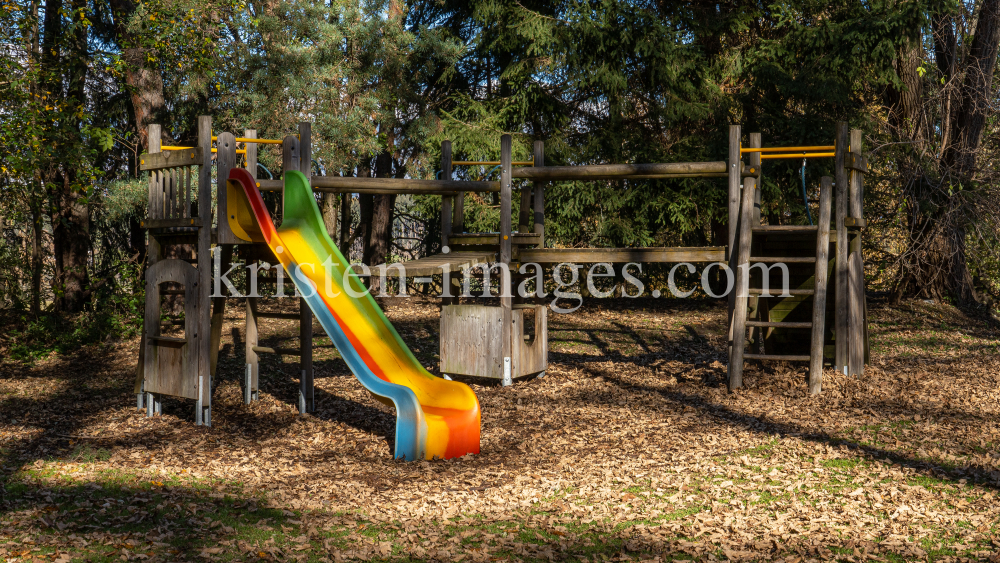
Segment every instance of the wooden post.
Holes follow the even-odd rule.
[[[752,227],[757,227],[761,226],[761,202],[762,194],[760,169],[761,171],[761,153],[749,153],[748,159],[750,167],[758,173],[756,184],[757,188],[755,192],[755,196],[752,219]],[[749,148],[761,148],[761,133],[749,133]]]
[[[848,360],[849,374],[860,375],[864,373],[866,329],[864,309],[865,293],[864,265],[861,242],[861,229],[855,229],[850,233],[848,266],[849,274],[849,286],[848,321],[849,329]],[[849,172],[849,208],[850,216],[857,219],[863,219],[863,173],[852,168]],[[854,128],[850,133],[850,152],[859,157],[862,153],[862,132]]]
[[[740,211],[741,176],[742,160],[740,152],[741,132],[741,125],[730,125],[729,134],[728,173],[728,244],[726,252],[727,261],[729,260],[732,252],[735,248],[738,232],[738,219]]]
[[[826,299],[827,293],[830,211],[832,195],[832,179],[825,175],[821,180],[821,188],[817,229],[816,258],[811,341],[810,345],[809,390],[810,394],[815,395],[821,393],[826,327]]]
[[[533,224],[531,208],[532,204],[532,189],[524,185],[520,191],[518,228],[518,233],[529,233],[533,232]]]
[[[735,284],[732,293],[736,295],[730,328],[731,340],[731,349],[729,361],[729,389],[733,390],[742,387],[743,358],[746,339],[746,326],[748,303],[748,286],[749,264],[752,230],[751,232],[752,212],[755,199],[756,182],[754,178],[748,176],[744,181],[743,194],[739,216],[739,234],[738,247],[732,255],[735,264]]]
[[[245,354],[244,403],[248,404],[259,398],[258,388],[259,370],[259,357],[253,349],[259,342],[256,312],[257,312],[257,298],[251,296],[252,290],[250,276],[248,271],[246,288],[245,311]],[[258,143],[245,143],[246,168],[253,178],[257,179]],[[243,137],[252,139],[257,138],[257,129],[246,129]]]
[[[539,248],[544,248],[544,194],[546,182],[542,181],[533,181],[533,232],[539,235]],[[544,141],[538,140],[533,145],[534,167],[544,167]]]
[[[740,151],[741,135],[741,125],[730,125],[729,133],[728,174],[728,243],[726,247],[726,260],[731,272],[735,276],[736,261],[735,254],[740,212],[740,201],[742,177],[742,159]],[[728,357],[732,358],[732,347],[733,335],[732,331],[736,292],[731,290],[727,298],[727,320],[730,331],[726,340],[731,344],[728,353]]]
[[[217,372],[218,351],[221,345],[221,339],[226,301],[226,297],[212,297],[212,312],[209,345],[210,347],[210,374],[214,377]],[[233,250],[235,245],[218,245],[214,251],[222,253],[220,259],[220,268],[219,275],[226,273],[231,265]],[[210,267],[214,268],[214,256]]]
[[[511,206],[512,139],[510,135],[502,135],[501,140],[501,181],[500,204],[500,262],[509,267],[512,255],[511,231],[512,227]],[[502,382],[504,386],[511,385],[514,375],[512,371],[513,329],[512,302],[510,280],[501,270],[500,286],[502,355]]]
[[[259,335],[257,321],[257,297],[246,297],[246,317],[245,354],[246,360],[244,390],[244,404],[249,404],[253,401],[259,399],[259,357],[253,348],[259,344]],[[248,295],[250,287],[250,280],[248,275],[247,283]]]
[[[755,184],[751,228],[761,227],[761,214],[762,192],[761,181],[762,177],[761,170],[761,153],[749,153],[748,157],[749,165],[758,175]],[[761,320],[760,302],[763,299],[756,295],[748,296],[748,306],[754,320]],[[758,148],[762,147],[761,132],[749,133],[748,148]],[[750,327],[749,334],[750,340],[755,343],[754,349],[757,348],[756,344],[763,335],[764,331],[763,327]],[[751,237],[751,249],[755,246]],[[761,243],[757,243],[758,249]],[[767,275],[762,272],[762,276]]]
[[[216,181],[217,201],[216,205],[217,225],[217,243],[221,245],[235,244],[240,241],[231,230],[228,219],[227,192],[227,181],[231,169],[237,166],[235,134],[227,132],[222,132],[217,135],[216,144],[217,151],[216,164]]]
[[[197,347],[198,398],[196,402],[195,424],[211,426],[211,408],[212,382],[211,378],[209,341],[211,318],[209,311],[211,304],[212,271],[211,248],[211,213],[213,184],[212,179],[212,122],[210,116],[198,116],[198,146],[203,149],[203,161],[199,169],[198,214],[204,224],[198,231],[197,251],[199,287],[197,291],[198,301],[198,318],[196,324],[196,331],[188,345]]]
[[[442,195],[441,228],[441,242],[442,250],[449,245],[449,239],[452,229],[452,214],[455,203],[455,196]],[[441,164],[441,179],[447,181],[452,179],[452,152],[451,141],[445,139],[441,146],[442,157]]]
[[[835,222],[836,234],[835,320],[835,369],[843,373],[847,373],[849,339],[848,334],[848,240],[845,222],[848,212],[848,179],[845,166],[845,157],[848,145],[848,134],[847,123],[837,121],[836,128],[835,174],[836,192],[835,200],[836,208]]]
[[[145,409],[146,397],[144,389],[145,369],[144,371],[146,340],[145,318],[141,335],[135,391],[137,395],[137,409]],[[161,152],[161,124],[149,124],[148,129],[148,154],[153,154]],[[154,236],[147,236],[147,255],[146,269],[159,261],[161,250],[159,242]],[[149,184],[149,201],[151,207],[154,197],[154,191],[156,187],[155,175],[159,173],[158,171],[150,171]]]
[[[452,217],[452,233],[461,233],[465,232],[464,215],[464,206],[465,192],[458,192],[454,197],[454,211]],[[447,141],[449,149],[449,154],[451,154],[451,141]],[[449,169],[450,171],[451,162],[449,159]]]
[[[300,298],[300,372],[301,376],[300,385],[300,413],[315,412],[315,405],[313,357],[313,316],[308,304],[304,298]],[[312,162],[311,155],[311,124],[307,122],[300,122],[298,127],[299,133],[299,170],[306,176],[307,180],[311,179]]]
[[[288,171],[293,170],[300,170],[299,145],[299,138],[293,135],[288,135],[283,139],[282,150],[283,148],[282,160],[283,174]],[[284,207],[284,190],[282,193],[282,216]]]

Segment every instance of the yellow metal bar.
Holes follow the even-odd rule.
[[[799,151],[803,152],[812,151],[833,151],[837,149],[833,144],[829,146],[809,146],[787,147],[750,148],[740,148],[741,154],[752,153],[768,153],[791,152],[795,152]]]
[[[236,137],[234,140],[237,142],[249,143],[266,144],[283,144],[283,140],[269,139],[248,138]],[[211,139],[216,142],[217,136],[212,136]]]
[[[195,148],[193,147],[173,146],[167,145],[163,145],[165,146],[161,146],[161,150],[187,150]],[[238,154],[246,154],[246,149],[237,149],[236,152]],[[210,150],[214,153],[218,152],[215,147]]]
[[[452,166],[467,165],[501,165],[501,161],[452,161]],[[515,166],[533,166],[534,162],[532,161],[513,161],[511,164]]]
[[[804,152],[802,153],[778,154],[761,154],[760,158],[763,160],[766,159],[785,159],[808,158],[821,158],[834,157],[836,153],[832,152],[810,153]]]

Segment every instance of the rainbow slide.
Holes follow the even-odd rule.
[[[298,171],[284,172],[284,216],[280,228],[275,228],[253,177],[244,169],[232,169],[227,183],[228,217],[234,233],[244,239],[268,244],[360,383],[380,401],[397,409],[395,457],[410,460],[456,457],[480,451],[480,406],[474,393],[467,385],[432,375],[417,360],[327,234],[308,179]]]

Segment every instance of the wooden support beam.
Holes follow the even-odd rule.
[[[813,328],[810,343],[810,361],[808,385],[810,394],[815,395],[820,393],[822,388],[822,376],[826,327],[826,308],[828,273],[829,229],[824,227],[830,224],[831,204],[833,187],[831,178],[824,175],[821,179],[821,188],[819,208],[818,226],[816,248],[816,262],[814,278],[814,298],[812,316],[812,322]]]
[[[849,289],[848,240],[845,220],[849,213],[849,191],[847,170],[844,166],[849,143],[847,123],[837,121],[836,128],[835,185],[835,227],[837,231],[836,240],[835,313],[835,369],[843,373],[847,369],[848,357],[848,293]]]
[[[863,253],[861,241],[861,231],[854,230],[849,233],[848,284],[848,366],[850,375],[860,375],[864,373],[866,332],[865,313],[865,286]],[[863,226],[863,178],[865,166],[856,167],[848,165],[849,187],[849,217],[845,217],[845,226]],[[857,129],[852,129],[849,136],[849,164],[863,159],[862,152],[862,132]]]
[[[725,252],[724,247],[653,247],[649,248],[581,248],[559,249],[549,248],[521,249],[519,262],[524,263],[555,264],[564,262],[584,264],[601,263],[605,262],[612,263],[675,263],[690,262],[694,263],[719,262],[724,260]]]
[[[512,169],[512,136],[504,134],[501,138],[501,180],[500,203],[500,262],[509,266],[512,256],[511,234],[512,230],[511,204],[512,198],[511,191]],[[513,321],[511,289],[509,276],[501,272],[500,287],[502,356],[503,360],[502,369],[502,385],[507,386],[512,384],[513,355]]]
[[[755,192],[755,196],[751,228],[755,228],[761,226],[761,207],[762,189],[758,188]],[[748,166],[752,169],[760,170],[761,166],[761,152],[750,152],[748,158],[749,161]],[[755,132],[749,134],[749,139],[748,148],[753,149],[757,149],[761,147],[761,133]],[[759,176],[756,185],[760,185]]]
[[[454,196],[450,195],[442,195],[441,220],[441,243],[442,249],[449,246],[449,239],[452,229],[452,217],[454,202]],[[452,149],[450,140],[446,140],[442,142],[441,180],[446,181],[452,181]]]
[[[140,156],[140,170],[152,171],[171,168],[188,165],[200,165],[203,158],[203,148],[197,147],[182,151],[152,152],[155,147],[158,151],[160,137],[157,137],[155,145],[151,140],[149,152],[145,153]],[[156,124],[148,126],[151,128]],[[148,137],[152,139],[152,134]],[[157,129],[161,126],[156,125]]]
[[[730,267],[730,271],[734,271],[736,243],[738,235],[742,174],[743,165],[741,157],[741,125],[731,124],[729,128],[729,142],[727,166],[728,186],[728,244],[725,251],[725,260]],[[731,329],[726,340],[731,343],[733,336],[731,331],[735,301],[735,292],[731,291],[727,297],[727,326]],[[728,358],[733,354],[730,347]]]
[[[513,169],[512,177],[536,180],[567,180],[605,178],[618,178],[639,175],[666,175],[689,174],[697,175],[712,174],[727,175],[727,167],[726,162],[712,162],[668,163],[590,165],[549,167],[524,167]]]
[[[210,227],[213,196],[211,138],[212,124],[210,116],[198,116],[198,146],[202,148],[203,160],[199,169],[198,216],[204,220],[206,226],[198,229],[196,256],[202,264],[198,269],[199,286],[197,290],[198,317],[194,324],[197,326],[192,342],[197,346],[197,371],[198,387],[195,411],[195,424],[211,426],[211,409],[212,387],[209,341],[210,337],[211,317],[208,310],[211,305],[210,289],[212,285],[211,249],[212,235]]]
[[[741,388],[746,338],[746,323],[748,311],[748,279],[749,271],[748,264],[750,255],[752,231],[750,227],[752,220],[752,212],[755,199],[756,178],[745,178],[739,216],[739,232],[738,247],[733,254],[735,265],[735,285],[731,294],[735,294],[734,305],[730,329],[731,339],[731,348],[728,373],[728,385],[730,390]]]

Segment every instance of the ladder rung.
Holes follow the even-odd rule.
[[[253,352],[274,354],[283,355],[301,355],[301,351],[299,349],[283,348],[277,348],[257,346],[252,347]]]
[[[815,263],[815,257],[772,257],[766,256],[764,257],[752,257],[748,260],[751,262],[772,263],[778,263],[782,262],[787,263]]]
[[[798,295],[814,295],[815,291],[814,289],[789,289],[787,293],[793,296]],[[769,291],[770,295],[766,297],[779,297],[782,292],[781,288],[770,288]],[[748,291],[750,295],[755,295],[762,296],[763,292],[763,289],[757,288],[750,288]]]
[[[769,232],[813,232],[817,231],[817,225],[762,225],[764,226],[753,227],[752,232],[760,232],[764,233]]]
[[[760,360],[773,360],[796,361],[810,361],[810,355],[785,355],[763,354],[751,354],[747,353],[743,355],[745,360],[755,359]]]
[[[256,318],[275,319],[298,320],[301,318],[299,313],[284,313],[262,312],[257,312],[255,316]]]
[[[759,321],[747,321],[745,326],[752,327],[769,327],[792,328],[812,328],[812,322],[781,322]]]

